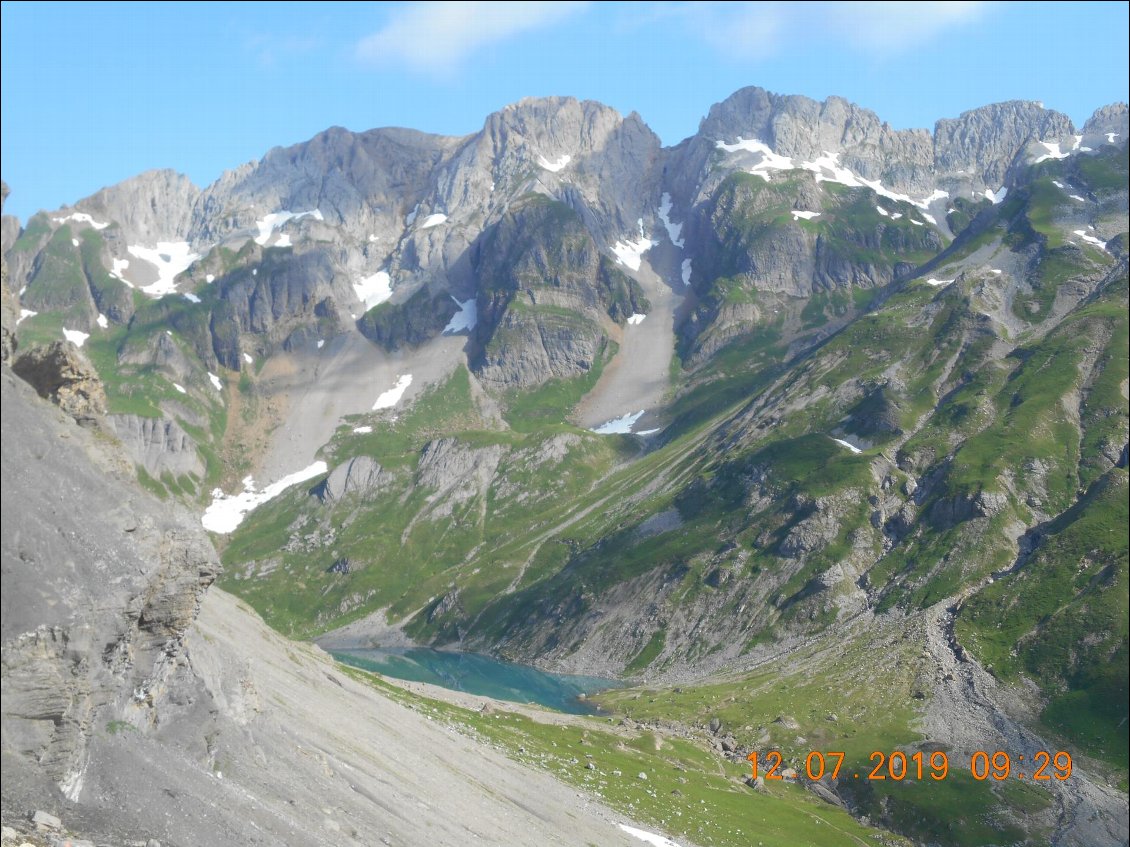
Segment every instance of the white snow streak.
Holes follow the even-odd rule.
[[[52,218],[53,222],[61,224],[71,220],[81,223],[86,223],[98,231],[109,227],[109,222],[98,222],[93,219],[91,215],[81,212],[75,212],[71,214],[60,218]]]
[[[885,217],[889,217],[890,213],[882,207],[877,205],[876,210],[879,214]]]
[[[243,355],[243,360],[248,364],[253,364],[254,360],[249,354],[245,353]]]
[[[1071,194],[1073,195],[1069,195],[1070,198],[1079,202],[1086,202],[1085,198],[1081,197],[1082,196]]]
[[[658,214],[668,234],[670,240],[675,247],[682,248],[686,245],[681,236],[682,224],[678,224],[672,223],[669,216],[672,208],[672,201],[669,193],[663,193],[661,199],[661,204],[658,210]]]
[[[96,322],[99,327],[103,329],[108,329],[109,323],[107,318],[103,313],[99,313],[96,319]]]
[[[459,308],[458,312],[454,314],[444,329],[442,334],[453,334],[474,329],[477,324],[477,300],[473,297],[464,301],[460,301],[453,296],[452,298]]]
[[[821,215],[821,212],[792,210],[791,214],[795,220],[803,219],[806,220],[812,220]]]
[[[65,339],[70,342],[81,348],[85,342],[89,338],[89,334],[78,330],[69,330],[64,327],[62,331]]]
[[[179,393],[186,394],[187,392],[183,386],[179,384],[174,382],[173,386]]]
[[[353,429],[353,432],[359,434],[368,434],[372,433],[373,429],[371,426],[360,426]]]
[[[646,410],[641,410],[634,413],[628,413],[618,418],[612,419],[591,430],[593,432],[597,434],[630,434],[633,426],[644,414]]]
[[[654,833],[626,825],[621,823],[619,826],[624,832],[655,847],[680,847],[677,843],[665,836]]]
[[[559,172],[571,161],[571,156],[567,154],[563,154],[557,160],[552,162],[539,155],[538,160],[539,166],[554,173]]]
[[[769,171],[801,169],[813,172],[818,183],[824,181],[839,183],[848,187],[868,187],[878,195],[897,202],[906,202],[925,210],[935,201],[949,196],[948,192],[936,189],[926,198],[915,200],[906,195],[893,192],[883,186],[879,181],[866,179],[839,165],[838,154],[826,152],[812,161],[798,162],[789,157],[778,155],[765,143],[755,139],[744,139],[740,137],[735,144],[727,144],[720,140],[716,141],[717,148],[730,153],[741,151],[761,154],[761,160],[750,169],[749,173],[760,176],[767,181],[771,180]]]
[[[214,387],[218,391],[223,391],[223,384],[218,375],[211,372],[208,372],[207,374],[210,381]]]
[[[690,286],[690,283],[692,271],[692,260],[688,258],[683,260],[681,267],[681,276],[684,286]]]
[[[385,271],[379,271],[374,274],[363,278],[352,286],[358,298],[364,305],[365,311],[389,299],[392,295],[390,275]]]
[[[627,318],[627,323],[630,325],[637,325],[643,322],[647,315],[638,313],[635,313]]]
[[[21,308],[20,313],[17,319],[16,323],[17,327],[21,322],[27,318],[36,316],[39,312],[25,308]]]
[[[934,278],[926,279],[927,284],[936,287],[941,287],[951,284],[956,280],[942,280]]]
[[[183,294],[184,298],[193,303],[197,304],[201,302],[201,299],[195,295],[191,293],[185,292]]]
[[[1106,242],[1089,234],[1084,230],[1073,230],[1074,234],[1078,236],[1087,242],[1095,245],[1106,251],[1107,249]]]
[[[858,454],[862,453],[862,450],[856,446],[844,440],[836,438],[832,438],[832,440],[844,447],[854,454]]]
[[[235,530],[251,510],[277,496],[291,486],[327,472],[327,464],[323,461],[318,461],[304,469],[288,475],[258,492],[255,488],[253,477],[244,478],[244,491],[234,495],[225,495],[221,489],[214,489],[212,493],[213,499],[201,519],[202,525],[209,531],[222,534],[230,533]]]
[[[400,375],[394,387],[380,394],[377,399],[372,408],[374,411],[385,408],[390,408],[396,405],[412,382],[412,377],[409,373],[404,375]]]
[[[440,213],[436,213],[428,216],[422,221],[419,227],[422,230],[431,228],[443,224],[447,219],[447,215]]]
[[[139,245],[130,245],[127,249],[130,254],[155,266],[158,274],[158,280],[150,285],[142,287],[142,291],[154,297],[160,297],[176,291],[175,278],[187,269],[195,261],[201,257],[192,252],[188,242],[157,242],[156,247],[146,247]]]
[[[259,233],[254,239],[258,245],[265,246],[274,231],[289,221],[309,216],[319,221],[325,220],[320,210],[315,209],[296,213],[286,210],[268,214],[262,219],[255,222]],[[289,245],[289,237],[286,244]]]

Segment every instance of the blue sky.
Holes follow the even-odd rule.
[[[40,208],[54,209],[143,170],[170,166],[202,185],[275,146],[297,143],[334,124],[357,130],[396,125],[455,135],[475,132],[487,114],[523,97],[557,94],[601,100],[626,114],[637,110],[668,145],[692,134],[710,106],[746,84],[822,99],[835,93],[866,106],[897,128],[924,127],[978,105],[1008,99],[1040,100],[1081,124],[1097,106],[1128,98],[1128,3],[1109,3],[585,3],[581,2],[334,4],[51,3],[3,2],[1,33],[2,176],[13,192],[4,210],[25,219]]]

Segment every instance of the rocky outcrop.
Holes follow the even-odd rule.
[[[473,366],[482,383],[497,388],[529,388],[554,378],[571,378],[588,372],[602,356],[609,337],[604,329],[610,320],[621,324],[634,313],[645,313],[651,308],[639,285],[603,255],[578,215],[566,205],[534,196],[507,214],[477,248],[474,266],[479,285],[478,322],[475,338],[480,351]]]
[[[1098,108],[1086,122],[1083,128],[1085,139],[1093,144],[1098,144],[1104,141],[1108,143],[1123,144],[1130,138],[1130,109],[1126,103],[1114,103]],[[1108,134],[1114,134],[1113,140],[1107,138]]]
[[[57,341],[46,347],[34,348],[20,355],[13,364],[13,370],[36,390],[40,396],[58,405],[62,410],[76,419],[83,420],[106,414],[106,396],[101,380],[89,360],[71,342]]]
[[[494,478],[504,452],[502,445],[493,445],[472,449],[454,438],[445,438],[429,442],[423,448],[418,466],[416,484],[418,488],[431,489],[430,501],[435,504],[430,514],[434,518],[450,516],[455,507],[476,498],[485,496]]]
[[[336,466],[330,473],[312,492],[316,496],[325,504],[332,505],[351,495],[364,499],[378,491],[389,481],[390,476],[375,460],[368,456],[359,456],[347,460]]]
[[[183,636],[194,617],[201,593],[213,580],[220,567],[208,539],[191,516],[153,500],[135,489],[129,463],[95,434],[76,427],[70,418],[41,401],[8,370],[0,376],[3,392],[3,507],[6,528],[0,543],[3,558],[4,784],[19,785],[45,777],[72,800],[82,793],[91,735],[116,721],[141,726],[155,719],[151,710],[166,679],[183,657]]]
[[[186,474],[204,475],[204,465],[197,453],[194,442],[175,420],[168,418],[149,418],[132,415],[111,415],[108,419],[116,435],[135,462],[156,478],[167,472],[175,476]]]

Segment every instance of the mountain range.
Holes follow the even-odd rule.
[[[198,761],[217,756],[179,738],[201,719],[186,704],[226,688],[184,646],[253,609],[279,636],[239,623],[260,657],[283,635],[339,650],[411,641],[626,682],[597,699],[631,726],[702,746],[731,764],[771,746],[800,769],[808,750],[947,752],[954,761],[980,750],[1072,752],[1073,776],[1044,785],[957,777],[918,789],[896,782],[802,779],[803,796],[897,844],[1127,843],[1128,108],[1100,107],[1082,127],[1036,102],[995,103],[921,130],[895,130],[858,105],[744,89],[711,108],[693,137],[666,148],[639,116],[568,98],[527,99],[487,117],[481,132],[457,139],[392,128],[356,133],[337,127],[229,172],[203,190],[173,171],[148,172],[25,223],[4,216],[5,503],[4,560],[5,784],[57,786],[97,832],[96,803],[81,779],[91,755],[154,756],[93,732],[99,714]],[[108,552],[124,541],[108,529],[123,521],[150,527],[124,560],[110,552],[87,563],[52,538],[91,534]],[[84,457],[53,467],[41,417],[77,422]],[[84,695],[40,709],[44,679],[63,675]],[[251,721],[226,693],[210,721]],[[235,670],[241,660],[237,638],[216,663]],[[788,830],[779,843],[832,843]],[[95,612],[133,609],[112,627]],[[100,459],[68,483],[65,467]],[[51,511],[61,486],[74,508]],[[707,835],[664,822],[675,838]],[[79,630],[90,646],[67,653]],[[771,791],[759,803],[796,803]]]

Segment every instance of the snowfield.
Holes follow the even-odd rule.
[[[219,488],[213,490],[212,495],[213,499],[201,518],[201,522],[205,529],[215,533],[226,534],[235,530],[251,510],[277,496],[291,486],[325,473],[328,465],[323,461],[318,461],[304,469],[290,474],[261,490],[255,490],[253,477],[244,478],[244,492],[228,496]]]
[[[396,384],[390,389],[380,394],[372,407],[374,411],[381,409],[394,407],[403,395],[412,382],[412,374],[406,374],[398,377]]]
[[[127,251],[136,258],[149,263],[156,268],[158,275],[157,281],[140,289],[151,297],[161,297],[176,291],[175,279],[201,257],[192,251],[188,242],[157,242],[156,247],[147,247],[140,245],[129,245]]]

